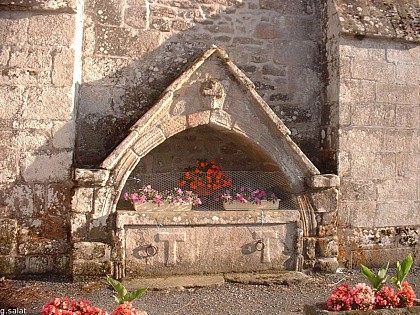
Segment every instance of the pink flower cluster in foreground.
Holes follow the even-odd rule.
[[[56,298],[43,306],[42,310],[41,315],[109,315],[107,312],[99,308],[93,307],[91,303],[85,300],[81,300],[77,302],[66,298]],[[123,304],[119,304],[112,314],[113,315],[139,315],[146,314],[145,312],[141,312],[133,307],[131,302],[126,302]]]
[[[108,313],[99,308],[93,307],[91,303],[87,301],[83,300],[78,301],[78,302],[71,300],[67,298],[56,298],[42,307],[41,315],[102,315],[108,315]]]
[[[358,310],[363,310],[400,307],[410,307],[414,305],[415,293],[411,286],[406,282],[402,282],[402,288],[395,294],[393,289],[387,286],[383,286],[380,290],[375,292],[367,285],[363,283],[356,284],[353,288],[350,288],[348,284],[344,283],[333,290],[330,297],[327,301],[327,309],[331,311]]]

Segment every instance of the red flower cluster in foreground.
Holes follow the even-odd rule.
[[[357,309],[363,310],[400,307],[412,307],[416,296],[414,290],[407,282],[402,282],[402,288],[395,294],[393,289],[387,286],[383,286],[379,291],[374,292],[370,287],[363,283],[356,284],[352,290],[346,282],[333,290],[330,297],[327,301],[327,309],[331,311],[358,310]]]
[[[41,315],[109,315],[107,312],[99,308],[93,307],[91,303],[85,300],[81,300],[77,302],[66,298],[56,298],[43,306],[42,310]],[[126,302],[123,304],[119,304],[112,314],[113,315],[140,315],[144,312],[140,312],[133,307],[131,302]]]

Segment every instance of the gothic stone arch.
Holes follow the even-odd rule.
[[[71,219],[71,235],[73,246],[72,264],[74,276],[113,273],[118,277],[123,276],[124,240],[118,234],[118,229],[122,228],[116,221],[116,207],[122,190],[128,177],[139,161],[153,149],[174,135],[191,128],[207,124],[213,128],[232,132],[254,143],[267,153],[278,166],[288,182],[290,189],[299,195],[300,213],[298,228],[300,236],[296,246],[300,257],[296,268],[309,267],[318,267],[325,270],[337,268],[336,250],[335,219],[337,204],[337,189],[339,182],[335,175],[320,175],[317,169],[292,140],[288,129],[255,90],[254,84],[231,61],[225,51],[217,47],[212,47],[195,60],[187,70],[167,88],[154,106],[132,126],[129,134],[111,154],[103,161],[98,169],[76,169],[74,176],[77,186],[74,192]]]

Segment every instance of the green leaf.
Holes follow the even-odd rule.
[[[126,301],[130,301],[130,302],[139,297],[140,297],[146,293],[147,289],[139,289],[134,291],[133,291],[125,296],[124,299]]]
[[[387,278],[386,277],[387,272],[389,267],[389,261],[386,263],[385,263],[383,267],[379,269],[378,276],[383,279]]]
[[[123,303],[124,296],[127,294],[127,290],[126,289],[121,282],[108,276],[107,279],[108,282],[113,288],[117,293],[120,299]],[[121,303],[122,302],[118,303],[121,304]]]
[[[362,264],[361,263],[361,268],[362,272],[367,278],[369,281],[373,281],[373,280],[376,276],[370,269]]]
[[[411,256],[412,255],[408,255],[403,261],[401,264],[402,277],[401,282],[402,282],[410,270],[413,263],[413,260]]]

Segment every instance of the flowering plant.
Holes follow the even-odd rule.
[[[327,301],[327,309],[332,311],[351,310],[352,298],[350,294],[350,288],[348,284],[347,283],[343,283],[343,284],[333,290],[330,297]]]
[[[150,184],[141,188],[138,192],[132,193],[124,192],[124,200],[130,200],[133,204],[138,203],[142,204],[148,202],[156,204],[159,206],[164,204],[179,205],[201,205],[201,200],[197,195],[191,191],[182,190],[181,188],[175,188],[172,190],[167,190],[163,192],[160,192],[152,188]]]
[[[373,290],[366,284],[364,283],[357,283],[350,291],[350,295],[352,299],[352,309],[355,310],[359,309],[365,311],[374,308],[375,298]]]
[[[194,167],[190,167],[186,168],[182,178],[179,182],[179,187],[186,187],[191,190],[195,191],[200,188],[202,188],[214,191],[223,188],[229,187],[232,185],[232,181],[221,169],[219,165],[213,160],[210,161],[199,159]]]
[[[90,302],[83,300],[78,301],[78,302],[71,300],[67,298],[55,298],[55,299],[44,305],[41,312],[41,315],[51,315],[55,314],[70,315],[108,315],[108,313],[99,308],[92,307],[92,305]]]
[[[241,187],[238,189],[235,188],[231,190],[227,190],[220,198],[223,202],[228,203],[232,203],[235,201],[242,203],[247,203],[249,202],[255,204],[261,204],[262,201],[270,201],[274,203],[279,199],[274,193],[268,193],[261,189],[254,189],[250,187]]]
[[[392,288],[384,285],[387,278],[386,274],[388,270],[389,263],[386,263],[379,271],[377,275],[372,272],[368,267],[362,265],[362,272],[367,278],[372,286],[373,290],[364,283],[359,283],[352,289],[345,283],[333,290],[330,297],[327,301],[327,309],[332,311],[349,310],[363,310],[399,307],[410,307],[414,306],[414,302],[416,297],[415,292],[411,286],[404,280],[414,262],[410,254],[401,263],[397,261],[397,276],[391,278],[391,282],[396,285],[398,290],[396,294]]]

